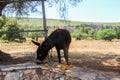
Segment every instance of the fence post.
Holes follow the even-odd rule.
[[[42,11],[43,17],[43,21],[44,33],[45,40],[47,37],[47,31],[48,33],[46,25],[46,21],[45,8],[44,1],[47,1],[45,0],[41,0],[42,4]]]

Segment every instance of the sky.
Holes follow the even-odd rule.
[[[74,21],[89,22],[120,22],[120,0],[84,0],[78,4],[77,7],[69,7],[68,14],[68,20]],[[46,18],[56,19],[60,19],[59,13],[58,12],[55,7],[52,8],[46,7]],[[42,18],[42,15],[38,14],[31,14],[30,17],[41,18]]]

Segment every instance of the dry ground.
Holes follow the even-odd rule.
[[[112,71],[119,72],[120,74],[120,40],[115,40],[111,42],[98,40],[94,40],[90,41],[86,40],[82,40],[78,41],[73,39],[71,45],[70,44],[69,55],[69,61],[70,63],[80,67],[87,68],[98,69],[96,70]],[[31,43],[12,43],[6,44],[0,43],[0,64],[15,64],[29,62],[34,62],[35,56],[35,52],[37,47]],[[52,53],[57,53],[53,50],[55,49],[52,49]],[[56,59],[56,54],[55,57]]]

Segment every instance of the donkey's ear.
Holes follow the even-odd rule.
[[[40,46],[40,43],[36,42],[32,40],[32,41],[35,45]]]

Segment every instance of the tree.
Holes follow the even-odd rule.
[[[13,19],[9,19],[11,20],[8,20],[4,26],[2,27],[1,31],[7,32],[8,33],[4,33],[1,35],[1,39],[10,41],[14,41],[17,37],[18,39],[23,37],[22,36],[20,33],[21,32],[13,33],[12,31],[24,30],[23,29],[19,24],[18,26],[17,20]]]
[[[113,29],[105,29],[98,31],[97,36],[96,34],[97,39],[101,39],[110,41],[115,38],[117,38],[117,34],[115,30]]]
[[[5,13],[9,13],[13,12],[11,13],[15,12],[18,16],[23,15],[29,15],[30,12],[38,12],[39,11],[37,7],[37,6],[41,5],[41,0],[37,0],[31,1],[33,0],[29,1],[31,0],[18,0],[18,2],[13,2],[11,3],[7,6],[6,7],[4,10],[4,15]],[[46,0],[46,4],[48,4],[48,7],[52,7],[55,6],[57,10],[58,10],[61,17],[61,18],[65,18],[63,19],[67,18],[68,8],[71,6],[78,6],[76,5],[82,1],[83,0]],[[14,1],[12,0],[7,0],[10,1]]]

